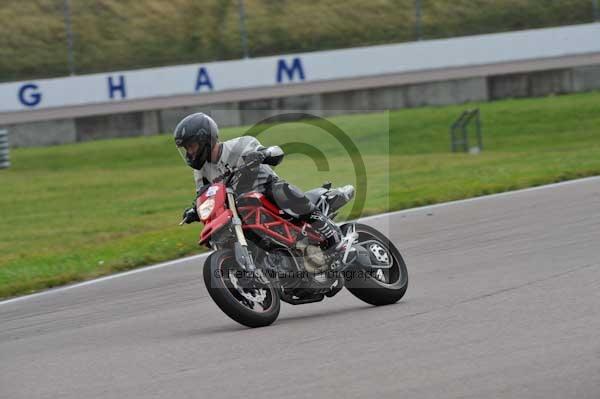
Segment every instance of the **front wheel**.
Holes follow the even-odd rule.
[[[209,255],[204,264],[203,274],[206,287],[211,297],[221,310],[232,319],[241,324],[250,327],[261,327],[270,325],[277,319],[280,309],[280,301],[278,293],[272,285],[262,283],[256,278],[245,272],[236,260],[232,250],[219,250]]]
[[[406,265],[399,251],[389,239],[372,227],[355,222],[355,230],[358,235],[357,244],[366,247],[374,265],[381,264],[381,268],[375,267],[359,277],[356,273],[349,273],[346,277],[346,286],[351,293],[361,300],[372,305],[378,306],[392,304],[400,300],[406,292],[408,284],[408,274]],[[351,224],[345,224],[342,228],[344,235]]]

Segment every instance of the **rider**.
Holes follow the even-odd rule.
[[[188,165],[194,169],[194,177],[196,185],[196,194],[200,195],[211,183],[215,178],[221,175],[230,167],[237,167],[249,162],[257,161],[261,162],[270,155],[271,148],[266,148],[254,137],[244,136],[226,141],[221,143],[218,136],[219,130],[217,125],[213,119],[204,113],[196,113],[189,115],[179,122],[174,131],[174,137],[175,143],[180,153]],[[251,174],[241,178],[232,184],[234,189],[237,193],[254,191],[263,193],[289,214],[307,222],[327,238],[326,248],[332,248],[338,245],[341,239],[341,234],[338,227],[325,215],[320,212],[301,190],[280,178],[268,165],[261,164]],[[195,205],[184,210],[183,219],[184,223],[188,224],[199,220]]]

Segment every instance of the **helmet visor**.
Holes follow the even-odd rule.
[[[195,169],[200,170],[209,157],[210,150],[211,146],[204,143],[190,142],[183,146],[178,146],[177,148],[182,158],[187,165]]]
[[[189,165],[189,163],[187,151],[185,147],[179,147],[179,146],[175,148],[177,148],[178,152],[186,165]]]

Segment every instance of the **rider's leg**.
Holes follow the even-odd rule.
[[[279,180],[269,185],[266,194],[270,198],[283,210],[287,213],[307,222],[316,230],[325,236],[327,240],[326,246],[330,249],[338,245],[341,240],[341,234],[338,227],[332,222],[330,218],[320,212],[306,196],[302,190],[282,180]]]

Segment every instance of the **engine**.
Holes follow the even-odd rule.
[[[317,275],[323,273],[328,270],[329,266],[327,257],[322,249],[318,246],[309,244],[304,241],[300,241],[296,246],[303,254],[304,264],[304,268],[310,273]]]
[[[306,249],[297,252],[295,256],[288,249],[275,249],[266,254],[264,260],[264,264],[267,269],[267,273],[270,278],[277,281],[284,290],[288,291],[293,290],[296,292],[303,289],[309,290],[314,294],[316,290],[325,289],[327,290],[336,279],[325,272],[328,266],[325,262],[326,258],[322,250],[318,247],[309,244]]]

